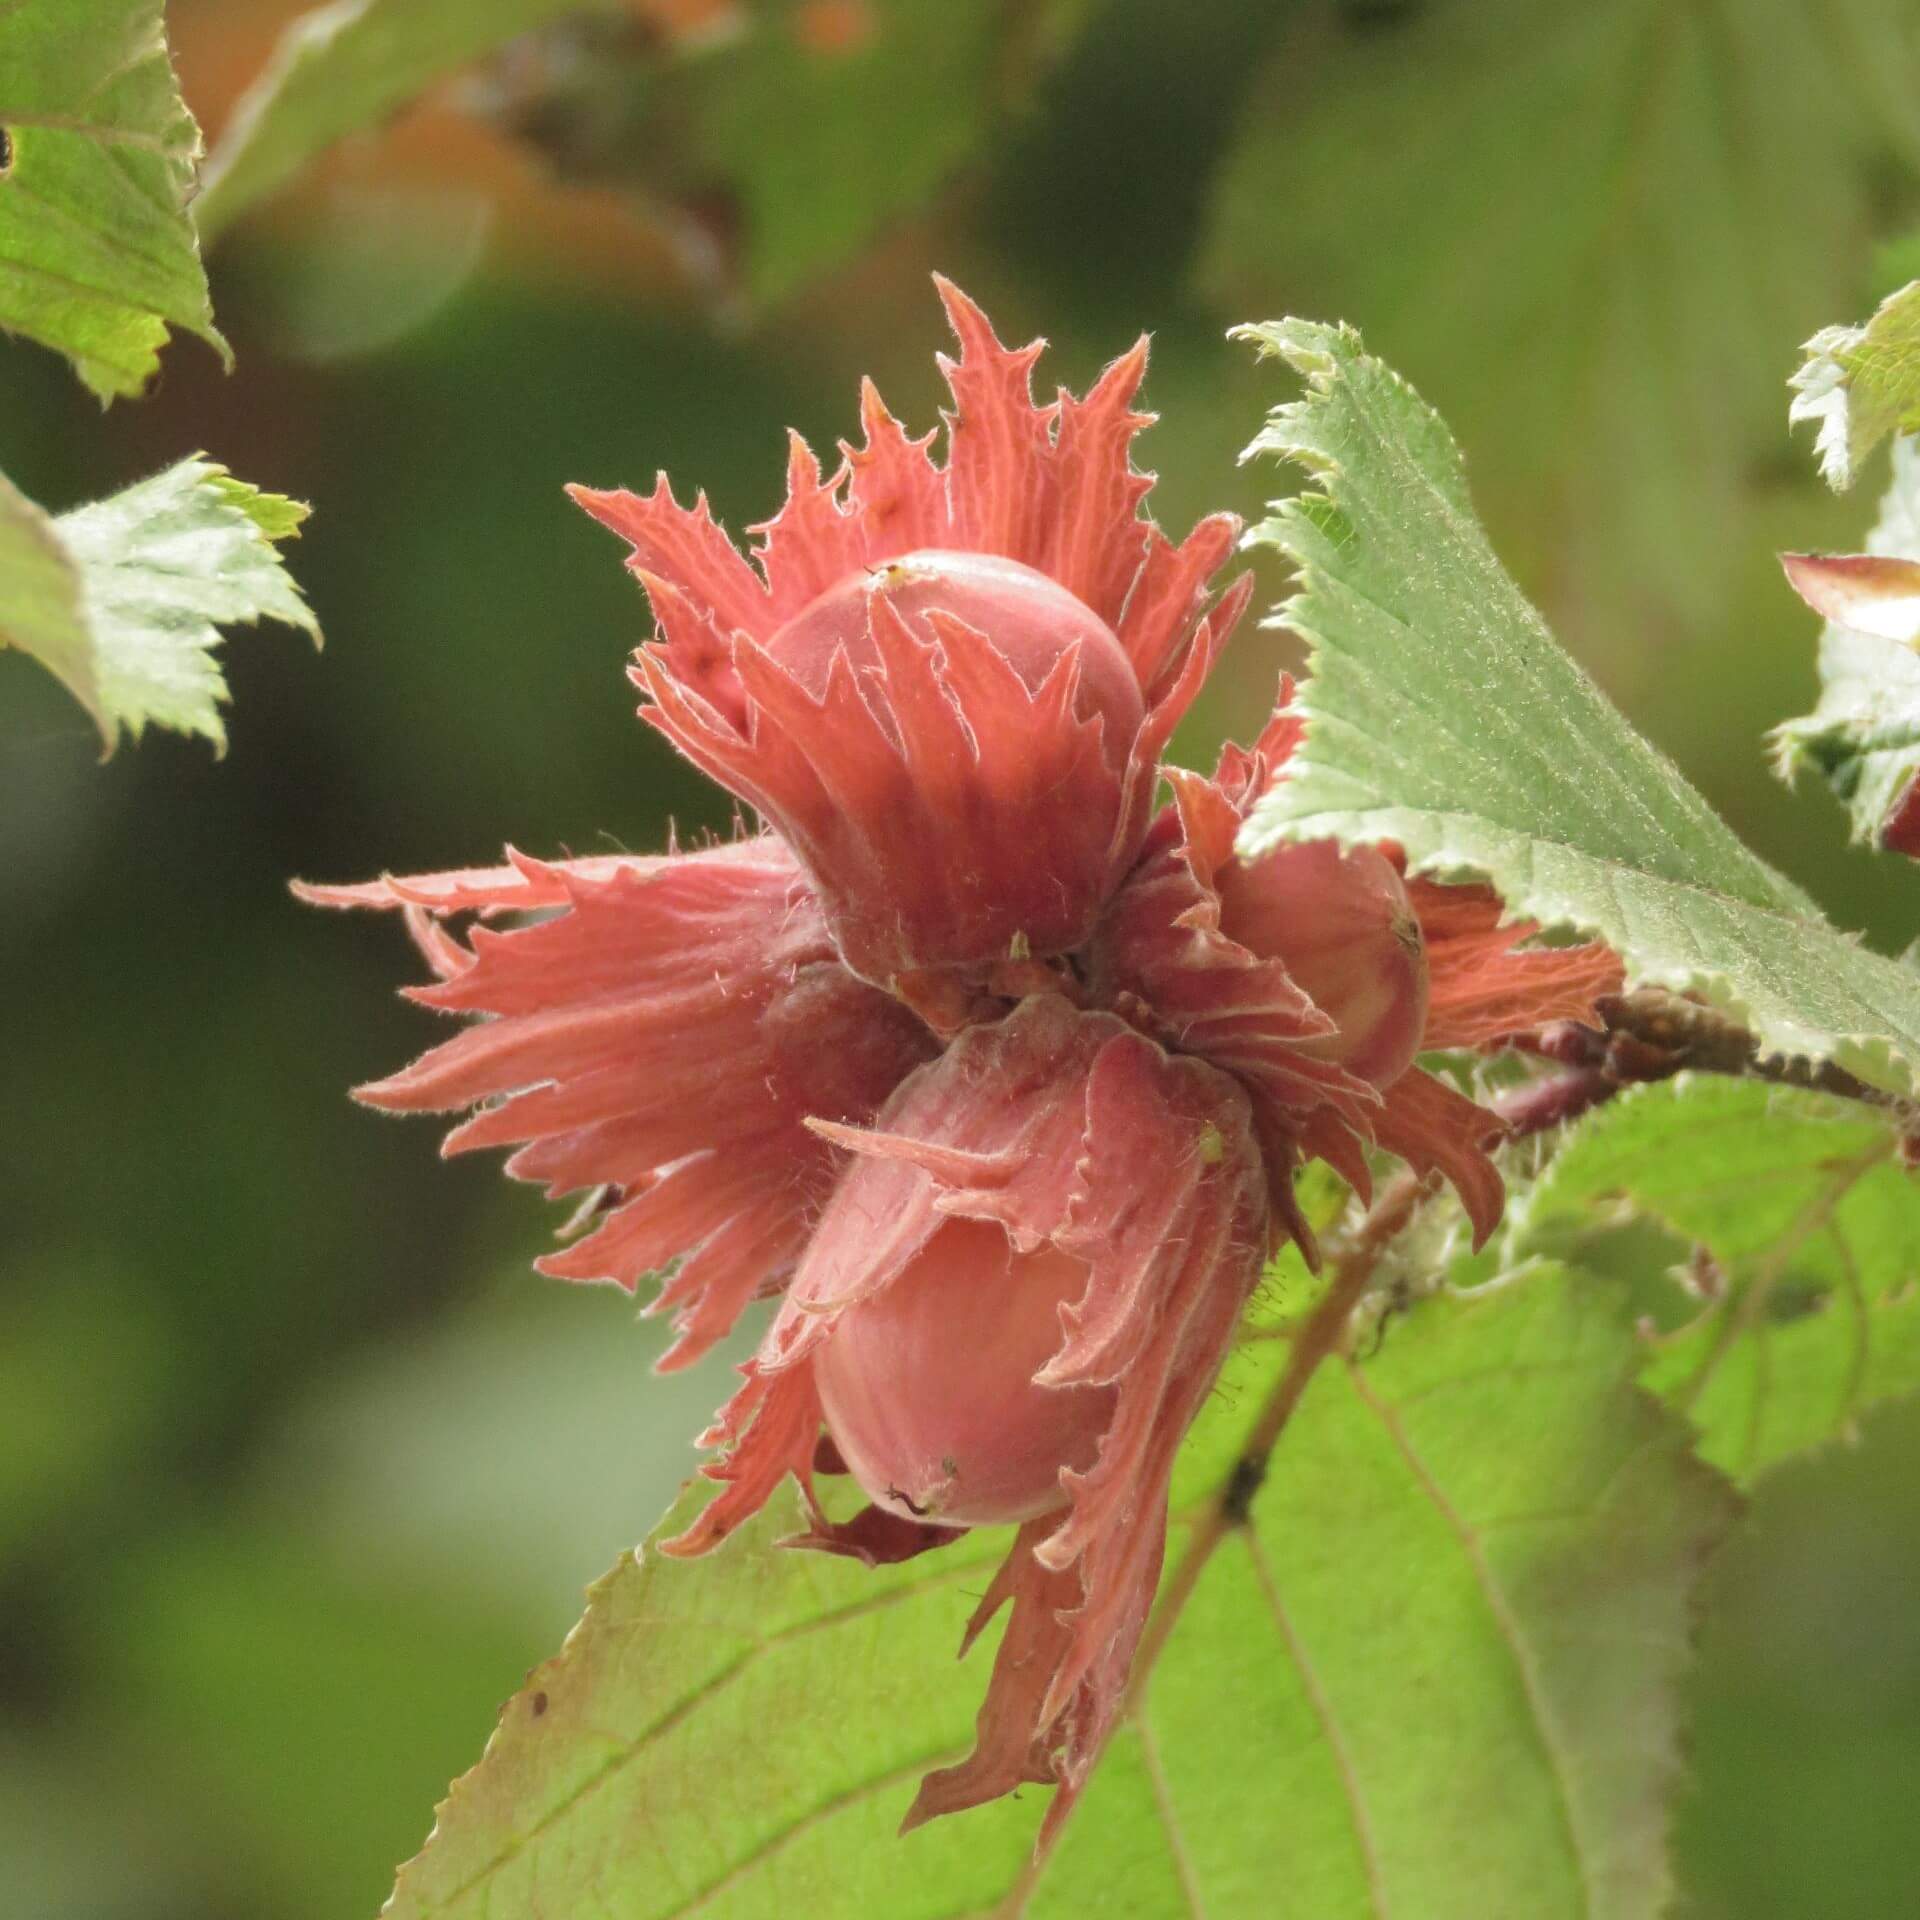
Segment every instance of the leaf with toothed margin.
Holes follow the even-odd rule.
[[[1545,1251],[1569,1260],[1592,1258],[1597,1244],[1652,1220],[1679,1238],[1663,1292],[1646,1289],[1647,1383],[1695,1424],[1703,1456],[1744,1481],[1802,1452],[1853,1436],[1864,1414],[1920,1387],[1920,1182],[1900,1164],[1889,1119],[1853,1103],[1752,1082],[1685,1075],[1664,1085],[1633,1089],[1584,1122],[1527,1196],[1513,1227],[1514,1252]],[[1703,1250],[1709,1264],[1682,1265],[1688,1244]]]
[[[193,221],[188,211],[201,151],[200,131],[181,97],[169,56],[160,0],[17,0],[0,7],[0,326],[62,353],[101,401],[139,393],[153,374],[171,325],[191,329],[230,361],[227,345],[215,329]]]
[[[1862,460],[1890,433],[1920,431],[1920,280],[1889,294],[1865,325],[1824,328],[1805,344],[1805,360],[1790,381],[1796,395],[1788,411],[1791,422],[1816,421],[1816,449],[1822,474],[1837,491],[1852,486]]]
[[[1775,770],[1788,782],[1809,766],[1819,772],[1849,811],[1854,840],[1914,856],[1920,854],[1920,631],[1920,443],[1903,437],[1893,447],[1892,479],[1862,556],[1785,556],[1789,576],[1804,598],[1826,618],[1819,642],[1820,699],[1812,713],[1784,722],[1772,732]]]
[[[229,696],[214,650],[223,627],[272,619],[321,639],[316,619],[278,556],[278,544],[295,536],[308,511],[304,505],[237,480],[223,467],[197,455],[107,498],[52,518],[0,476],[0,650],[11,646],[34,656],[68,687],[96,723],[109,754],[123,728],[137,740],[148,724],[204,736],[224,752],[226,735],[219,709]]]
[[[1700,994],[1748,1023],[1769,1052],[1834,1060],[1870,1083],[1904,1092],[1920,1062],[1920,972],[1869,951],[1825,921],[1808,898],[1742,845],[1677,769],[1633,729],[1562,649],[1496,557],[1471,508],[1460,452],[1437,415],[1349,329],[1289,319],[1239,331],[1305,378],[1304,396],[1277,408],[1249,450],[1301,465],[1315,485],[1277,506],[1249,539],[1276,548],[1299,569],[1298,589],[1276,617],[1310,642],[1313,668],[1300,694],[1304,741],[1242,830],[1242,848],[1253,852],[1287,838],[1400,843],[1416,871],[1489,880],[1515,913],[1603,940],[1623,958],[1630,979]]]
[[[1029,1863],[1042,1789],[894,1837],[921,1772],[965,1750],[994,1638],[958,1664],[952,1650],[1007,1536],[983,1532],[907,1564],[877,1570],[773,1546],[800,1518],[788,1494],[708,1561],[675,1563],[646,1549],[609,1573],[561,1653],[527,1678],[476,1769],[454,1785],[422,1854],[402,1869],[388,1914],[398,1920],[541,1911],[619,1914],[625,1920],[840,1920],[1266,1913],[1283,1883],[1289,1910],[1333,1920],[1392,1914],[1428,1920],[1646,1920],[1667,1896],[1663,1809],[1677,1772],[1677,1697],[1696,1571],[1731,1519],[1732,1495],[1687,1454],[1682,1424],[1630,1384],[1638,1353],[1604,1286],[1544,1266],[1484,1296],[1420,1301],[1365,1361],[1322,1368],[1284,1437],[1245,1528],[1228,1531],[1049,1859]],[[1175,1558],[1224,1490],[1289,1343],[1257,1336],[1243,1344],[1185,1449],[1175,1487]],[[655,1535],[680,1531],[701,1499],[690,1491]]]

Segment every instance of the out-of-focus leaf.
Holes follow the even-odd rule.
[[[1012,41],[1041,61],[1054,54],[1084,11],[1083,0],[1046,0],[1020,22],[993,6],[930,6],[922,0],[777,0],[750,8],[716,8],[699,31],[700,8],[626,6],[626,14],[656,15],[657,33],[590,46],[587,72],[547,75],[558,92],[546,99],[540,61],[494,105],[504,118],[554,145],[563,170],[585,172],[656,204],[709,259],[702,270],[772,301],[851,252],[886,220],[927,199],[984,139],[994,116],[1025,75]],[[198,211],[204,233],[215,236],[342,134],[375,124],[440,80],[516,37],[571,13],[622,16],[615,0],[341,0],[296,21],[217,146]]]
[[[91,1680],[117,1717],[116,1740],[140,1766],[141,1812],[156,1815],[184,1854],[225,1871],[224,1897],[171,1911],[194,1914],[246,1909],[301,1920],[373,1915],[394,1861],[415,1836],[408,1810],[479,1736],[497,1700],[522,1676],[534,1645],[523,1621],[451,1586],[399,1582],[316,1547],[298,1521],[255,1509],[215,1526],[174,1525],[155,1538],[99,1556],[99,1578],[74,1600],[75,1628],[87,1631]],[[168,1912],[151,1902],[136,1913]]]
[[[1748,1023],[1768,1050],[1837,1061],[1874,1083],[1904,1090],[1920,1057],[1920,973],[1867,951],[1825,922],[1804,894],[1744,848],[1670,762],[1634,731],[1562,649],[1496,558],[1473,512],[1459,451],[1438,416],[1349,329],[1287,320],[1244,331],[1306,378],[1304,397],[1276,409],[1249,452],[1291,459],[1311,473],[1318,487],[1281,503],[1254,535],[1299,567],[1300,588],[1278,616],[1312,644],[1312,671],[1301,692],[1306,738],[1242,832],[1250,852],[1288,838],[1401,843],[1417,871],[1486,877],[1515,912],[1603,939],[1620,954],[1632,979],[1700,993]]]
[[[495,213],[491,197],[467,191],[339,187],[327,191],[310,215],[229,263],[222,294],[229,312],[237,312],[279,358],[325,366],[384,350],[430,322],[467,284],[483,256]]]
[[[0,1578],[63,1542],[76,1525],[100,1524],[99,1515],[115,1515],[114,1490],[125,1485],[164,1436],[176,1412],[180,1349],[149,1295],[106,1261],[73,1248],[21,1256],[13,1263],[17,1274],[0,1300]]]
[[[1862,327],[1826,327],[1806,342],[1804,363],[1789,382],[1795,391],[1790,420],[1818,422],[1815,446],[1822,473],[1835,489],[1851,487],[1862,459],[1890,433],[1920,431],[1920,280],[1890,295]]]
[[[1817,768],[1849,810],[1855,840],[1920,856],[1920,805],[1916,805],[1916,776],[1920,776],[1920,654],[1888,633],[1872,631],[1861,623],[1873,618],[1838,597],[1823,610],[1830,614],[1819,641],[1820,698],[1812,714],[1783,723],[1773,734],[1776,768],[1789,782],[1805,767]],[[1867,545],[1867,556],[1911,567],[1920,560],[1920,446],[1904,437],[1893,444],[1893,478]]]
[[[928,199],[984,139],[1005,88],[1001,56],[1012,14],[989,6],[928,6],[921,0],[869,0],[857,8],[768,5],[752,30],[683,62],[659,94],[679,181],[695,196],[717,192],[735,199],[743,222],[741,276],[750,298],[771,302],[850,254],[885,221]],[[837,12],[856,25],[838,44],[807,24]],[[1026,10],[1037,18],[1075,13],[1078,0],[1047,0]]]
[[[1691,1279],[1692,1311],[1679,1326],[1654,1335],[1646,1379],[1697,1424],[1705,1457],[1746,1479],[1789,1456],[1854,1432],[1859,1417],[1879,1401],[1920,1388],[1920,1185],[1898,1162],[1888,1122],[1850,1103],[1749,1082],[1685,1076],[1661,1086],[1632,1089],[1585,1123],[1530,1195],[1517,1246],[1564,1250],[1564,1234],[1598,1216],[1618,1222],[1623,1205],[1663,1223],[1712,1257]]]
[[[78,569],[56,531],[53,520],[0,473],[0,647],[13,646],[32,655],[60,679],[107,732],[95,667],[94,648],[85,617]]]
[[[205,736],[223,751],[226,735],[218,707],[229,697],[215,654],[221,627],[273,619],[320,638],[318,624],[276,552],[276,544],[295,535],[308,509],[235,479],[222,467],[197,455],[104,500],[51,520],[0,478],[0,646],[14,645],[40,659],[65,682],[93,715],[110,752],[122,727],[137,740],[148,723]],[[22,565],[16,576],[5,565],[17,554]]]
[[[139,392],[153,373],[170,324],[188,328],[230,358],[214,322],[188,203],[201,151],[200,133],[173,79],[159,0],[16,0],[0,10],[0,127],[7,145],[0,157],[0,326],[62,352],[102,401]]]
[[[274,1499],[301,1513],[306,1534],[367,1571],[403,1586],[442,1582],[541,1629],[540,1645],[572,1624],[581,1590],[676,1494],[694,1457],[692,1441],[734,1383],[733,1366],[753,1349],[738,1337],[687,1370],[656,1376],[647,1372],[667,1343],[665,1322],[630,1323],[620,1304],[570,1288],[530,1286],[523,1268],[501,1278],[502,1298],[441,1325],[431,1336],[381,1348],[294,1412],[273,1447],[267,1483]]]
[[[1878,206],[1920,178],[1920,31],[1907,0],[1755,0],[1699,10],[1652,0],[1429,0],[1418,6],[1337,6],[1302,4],[1248,108],[1206,245],[1202,276],[1226,311],[1273,312],[1304,305],[1349,316],[1443,408],[1475,459],[1491,520],[1519,542],[1524,574],[1599,643],[1624,620],[1715,618],[1733,570],[1756,560],[1750,508],[1780,445],[1776,396],[1801,340],[1860,299]]]
[[[594,0],[334,0],[299,17],[284,34],[269,63],[240,101],[209,160],[196,212],[203,234],[211,241],[249,207],[283,187],[308,161],[349,133],[379,124],[435,83],[515,37],[564,15],[594,9]],[[600,0],[599,10],[608,10],[616,0]]]
[[[1043,1795],[1033,1793],[893,1838],[919,1773],[967,1746],[989,1648],[956,1666],[951,1649],[1004,1537],[980,1534],[905,1566],[873,1571],[773,1546],[798,1520],[789,1495],[706,1563],[626,1559],[594,1589],[585,1621],[511,1703],[479,1767],[455,1785],[425,1851],[402,1872],[389,1912],[401,1919],[554,1909],[642,1917],[865,1916],[1259,1913],[1283,1882],[1289,1907],[1322,1920],[1389,1912],[1446,1920],[1525,1912],[1531,1920],[1645,1920],[1667,1892],[1663,1804],[1677,1766],[1674,1687],[1686,1657],[1689,1593],[1700,1558],[1728,1523],[1729,1495],[1686,1451],[1682,1426],[1630,1384],[1636,1346],[1598,1285],[1543,1269],[1479,1299],[1433,1298],[1412,1309],[1374,1360],[1326,1368],[1309,1389],[1253,1511],[1206,1563],[1184,1617],[1037,1883],[1023,1878]],[[1269,1339],[1244,1345],[1189,1447],[1175,1532],[1217,1498],[1287,1346]],[[682,1525],[700,1498],[691,1493],[664,1526]]]

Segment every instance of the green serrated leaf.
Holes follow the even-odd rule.
[[[271,619],[321,638],[317,621],[279,558],[275,544],[295,535],[309,509],[234,478],[222,467],[197,455],[120,493],[53,520],[0,476],[0,647],[12,645],[38,658],[72,690],[94,719],[110,753],[123,727],[137,740],[148,723],[205,736],[224,752],[226,736],[219,709],[229,695],[214,652],[222,627]]]
[[[1684,1076],[1661,1086],[1632,1089],[1584,1123],[1529,1196],[1514,1233],[1514,1251],[1568,1252],[1566,1236],[1600,1221],[1616,1232],[1636,1218],[1654,1220],[1710,1255],[1712,1265],[1675,1279],[1672,1323],[1651,1331],[1646,1381],[1694,1421],[1704,1457],[1745,1480],[1805,1450],[1854,1435],[1860,1416],[1888,1398],[1920,1388],[1920,1185],[1899,1162],[1890,1123],[1855,1104],[1752,1082]]]
[[[1813,713],[1783,723],[1773,734],[1776,770],[1790,782],[1806,767],[1819,771],[1849,810],[1854,840],[1881,846],[1920,770],[1920,658],[1909,645],[1829,619],[1819,641],[1820,698]],[[1866,547],[1871,555],[1920,563],[1920,446],[1906,438],[1894,444],[1892,480]]]
[[[1687,1654],[1689,1594],[1701,1557],[1729,1523],[1730,1494],[1687,1454],[1682,1425],[1630,1384],[1637,1349],[1597,1284],[1546,1269],[1477,1299],[1438,1297],[1415,1307],[1372,1361],[1323,1369],[1296,1413],[1247,1528],[1229,1533],[1202,1571],[1186,1613],[1038,1880],[1026,1866],[1044,1795],[1003,1802],[894,1838],[920,1772],[966,1747],[991,1646],[956,1666],[951,1651],[1005,1537],[980,1534],[905,1566],[875,1571],[773,1547],[798,1520],[790,1497],[702,1564],[635,1556],[600,1582],[566,1647],[510,1704],[483,1761],[454,1787],[424,1852],[403,1870],[388,1912],[400,1920],[543,1910],[618,1913],[626,1920],[1007,1916],[1254,1914],[1285,1908],[1325,1920],[1393,1913],[1447,1920],[1525,1913],[1532,1920],[1647,1920],[1665,1898],[1664,1803],[1677,1769],[1675,1687]],[[1196,1445],[1247,1429],[1285,1359],[1286,1343],[1268,1340],[1237,1355]],[[1185,1520],[1219,1497],[1232,1447],[1204,1486],[1185,1476]],[[662,1527],[684,1524],[696,1493]]]
[[[178,92],[168,53],[160,0],[17,0],[0,10],[0,118],[12,155],[0,176],[0,326],[64,353],[102,401],[138,393],[154,372],[170,325],[189,329],[232,358],[214,323],[193,224],[187,210],[201,152],[200,131]]]
[[[283,36],[267,66],[239,102],[207,165],[205,183],[195,212],[210,243],[248,208],[284,186],[306,163],[347,134],[379,124],[437,82],[519,35],[567,14],[593,10],[595,0],[337,0],[300,16]]]
[[[1920,280],[1890,295],[1862,327],[1826,327],[1806,342],[1804,363],[1789,382],[1795,391],[1789,420],[1817,422],[1816,449],[1822,474],[1837,491],[1851,486],[1863,459],[1890,433],[1920,431]]]
[[[203,482],[221,501],[245,515],[268,542],[276,544],[297,535],[300,528],[310,516],[311,510],[305,503],[264,491],[233,476],[223,468],[208,463],[203,470]]]
[[[1401,843],[1417,871],[1487,878],[1517,913],[1603,939],[1621,955],[1633,980],[1701,994],[1749,1024],[1769,1051],[1835,1060],[1873,1084],[1905,1091],[1920,1060],[1920,975],[1862,947],[1823,920],[1806,895],[1741,845],[1676,768],[1635,732],[1561,648],[1495,556],[1473,512],[1460,453],[1437,416],[1347,328],[1290,320],[1241,331],[1306,378],[1305,396],[1276,410],[1248,454],[1272,454],[1304,466],[1341,516],[1336,538],[1313,494],[1282,502],[1250,538],[1278,549],[1299,568],[1300,588],[1277,617],[1311,642],[1313,671],[1300,693],[1307,734],[1281,780],[1257,806],[1242,835],[1249,852],[1288,838]]]
[[[1491,522],[1526,543],[1521,577],[1551,585],[1556,606],[1600,638],[1667,613],[1702,622],[1723,614],[1732,573],[1752,551],[1757,476],[1779,457],[1778,385],[1810,332],[1860,302],[1874,220],[1920,181],[1920,40],[1908,0],[1752,0],[1704,10],[1636,0],[1541,6],[1533,0],[1432,0],[1420,6],[1298,9],[1254,89],[1213,212],[1200,273],[1224,312],[1273,312],[1300,300],[1363,320],[1370,340],[1441,405],[1480,463]]]

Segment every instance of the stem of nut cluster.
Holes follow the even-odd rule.
[[[1748,1078],[1830,1094],[1913,1118],[1913,1103],[1865,1082],[1830,1061],[1815,1061],[1763,1053],[1755,1034],[1719,1009],[1662,988],[1644,987],[1599,1001],[1596,1010],[1603,1026],[1598,1030],[1564,1021],[1521,1040],[1517,1044],[1608,1080],[1616,1092],[1620,1086],[1664,1079],[1684,1069]]]
[[[1249,1521],[1252,1500],[1265,1478],[1270,1457],[1315,1371],[1341,1349],[1354,1309],[1364,1295],[1384,1252],[1436,1186],[1435,1179],[1406,1173],[1395,1178],[1337,1252],[1328,1289],[1294,1337],[1288,1361],[1248,1435],[1240,1457],[1219,1494],[1194,1523],[1185,1556],[1163,1590],[1137,1650],[1124,1713],[1137,1713],[1152,1669],[1211,1556],[1227,1536]],[[1002,1903],[993,1910],[999,1920],[1017,1920],[1045,1872],[1064,1823],[1032,1857]]]
[[[1272,1453],[1318,1367],[1341,1348],[1354,1310],[1367,1289],[1384,1252],[1435,1186],[1431,1179],[1403,1173],[1389,1185],[1337,1255],[1327,1291],[1294,1338],[1288,1361],[1249,1433],[1241,1455],[1220,1494],[1194,1524],[1186,1553],[1159,1601],[1136,1656],[1129,1704],[1136,1707],[1155,1661],[1213,1551],[1230,1532],[1248,1522],[1253,1499],[1265,1479]]]

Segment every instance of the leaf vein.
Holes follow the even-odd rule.
[[[1566,1736],[1545,1693],[1530,1644],[1488,1561],[1481,1536],[1453,1504],[1413,1444],[1395,1407],[1377,1397],[1359,1368],[1349,1365],[1347,1375],[1359,1400],[1377,1417],[1422,1495],[1432,1505],[1457,1542],[1499,1634],[1508,1647],[1555,1792],[1569,1852],[1581,1890],[1583,1913],[1594,1912],[1594,1888],[1569,1779]]]
[[[1157,1813],[1167,1839],[1168,1847],[1191,1920],[1207,1920],[1197,1878],[1177,1817],[1148,1712],[1144,1708],[1135,1719],[1143,1763],[1150,1785]]]
[[[1379,1920],[1389,1920],[1390,1910],[1378,1845],[1352,1757],[1325,1686],[1283,1602],[1271,1563],[1257,1532],[1247,1528],[1244,1536],[1252,1567],[1279,1634],[1298,1673],[1305,1696],[1325,1739],[1349,1814],[1366,1881],[1371,1909]]]

